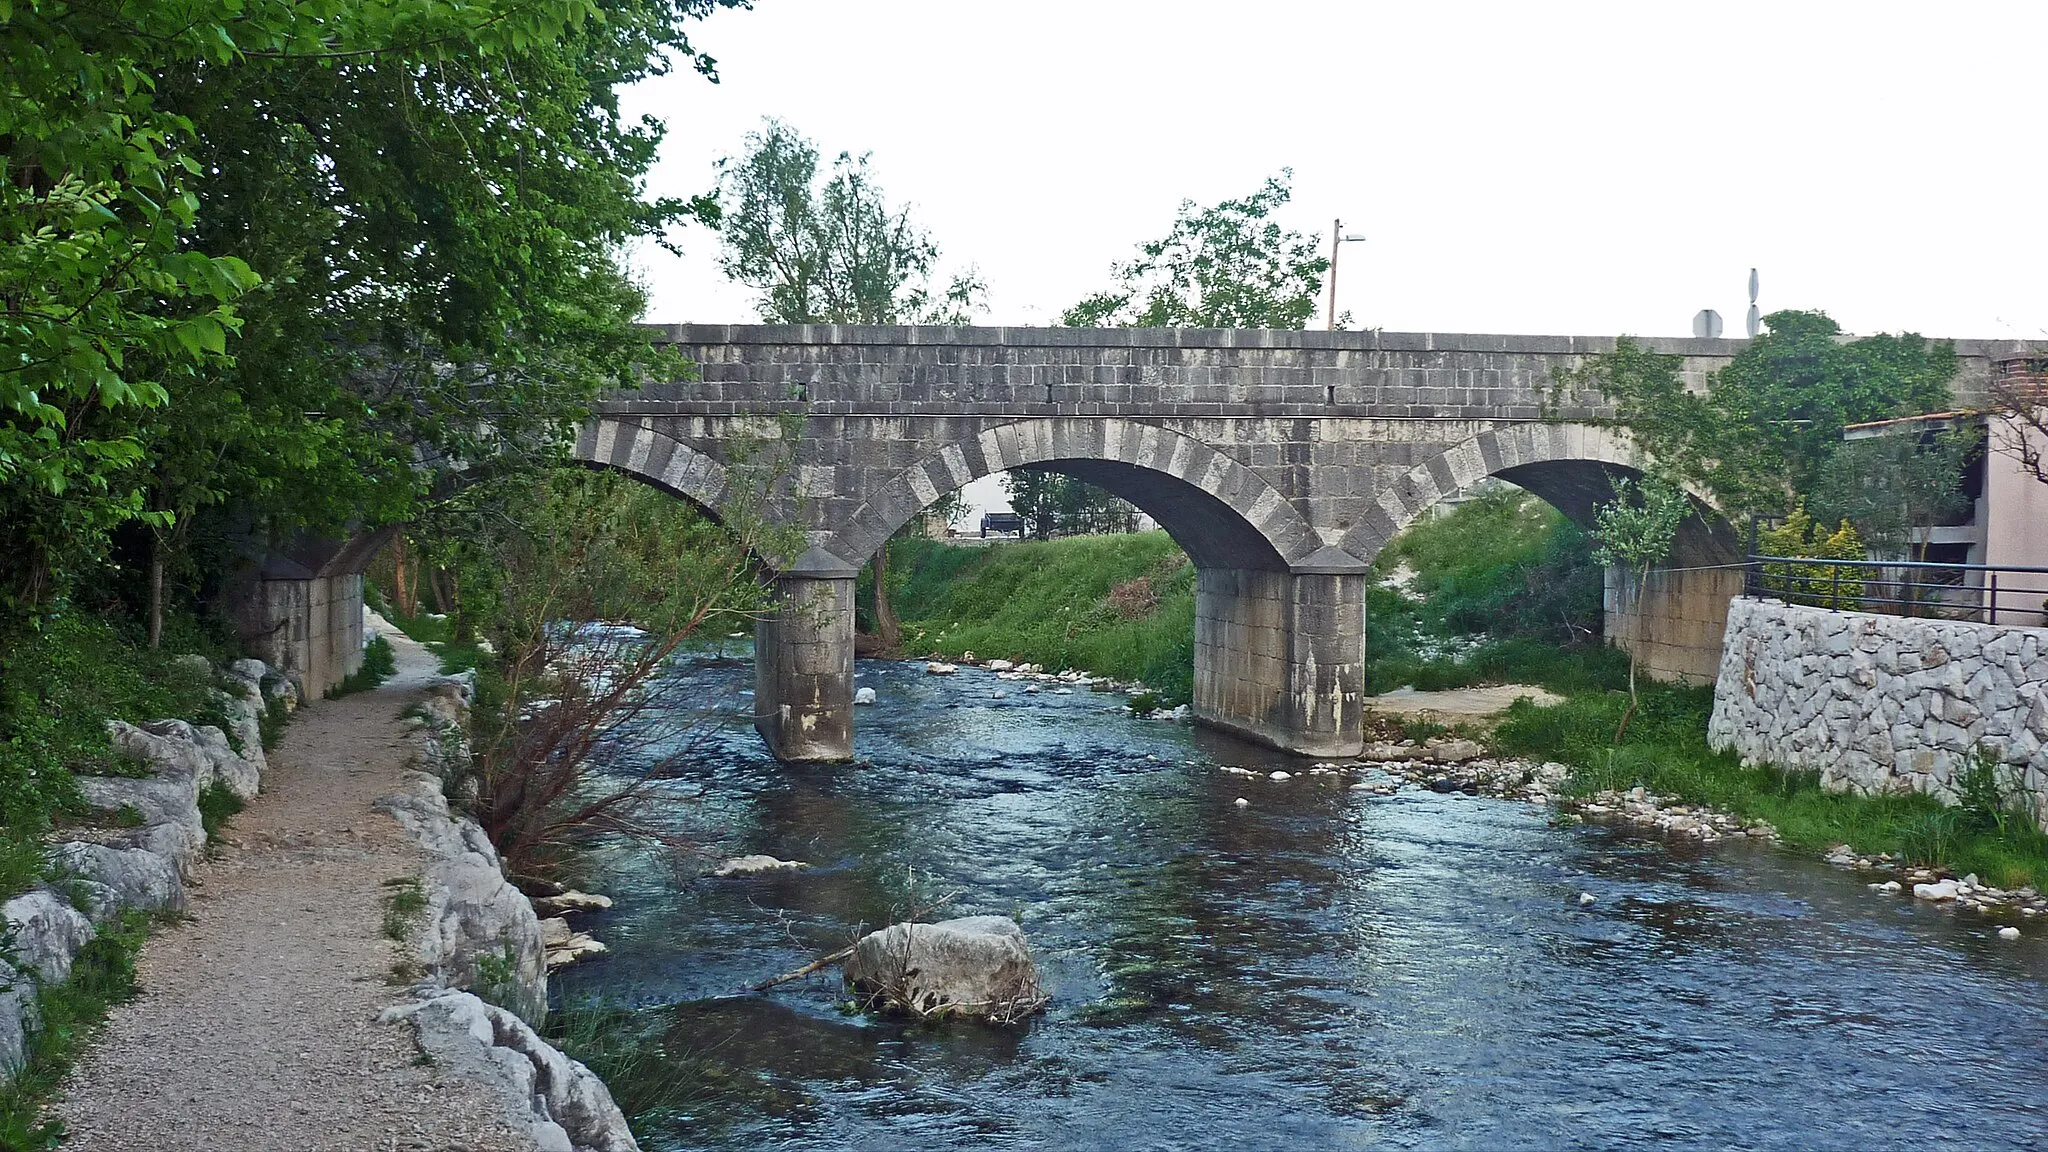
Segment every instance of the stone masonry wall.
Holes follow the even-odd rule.
[[[1605,575],[1604,626],[1608,642],[1635,655],[1641,671],[1661,681],[1700,684],[1714,683],[1720,671],[1729,602],[1742,591],[1743,573],[1738,567],[1682,571],[1653,570],[1639,597],[1621,569],[1610,568]]]
[[[1956,772],[1978,746],[1996,752],[2009,781],[2023,786],[2041,817],[2048,817],[2048,630],[1837,611],[1739,597],[1730,604],[1709,740],[1716,749],[1733,749],[1746,761],[1820,772],[1825,787],[1869,794],[1920,791],[1953,803]]]

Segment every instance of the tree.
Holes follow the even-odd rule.
[[[633,327],[641,299],[617,259],[623,243],[704,206],[642,199],[640,183],[660,138],[660,124],[620,118],[616,88],[681,60],[711,71],[684,36],[686,23],[735,0],[402,0],[368,6],[328,0],[97,0],[67,4],[19,0],[0,28],[0,450],[0,531],[19,543],[0,564],[0,608],[19,621],[60,602],[69,574],[104,562],[116,533],[146,529],[159,575],[190,535],[193,518],[219,507],[258,539],[400,518],[446,472],[496,467],[522,452],[549,456],[597,389],[632,383],[653,356]],[[153,619],[161,616],[161,576],[152,576]]]
[[[1615,499],[1598,506],[1592,535],[1597,544],[1593,556],[1602,564],[1621,568],[1631,585],[1630,595],[1640,634],[1642,598],[1651,568],[1670,554],[1679,527],[1692,510],[1689,499],[1679,487],[1656,477],[1646,477],[1640,484],[1624,476],[1614,479]],[[1629,677],[1630,706],[1623,716],[1616,735],[1617,744],[1638,703],[1636,652],[1629,650]]]
[[[1902,431],[1842,442],[1821,466],[1813,488],[1811,501],[1821,520],[1853,522],[1864,541],[1924,561],[1935,526],[1968,511],[1971,503],[1962,490],[1963,471],[1982,448],[1982,439],[1975,428],[1960,428],[1925,434]]]
[[[1186,327],[1302,329],[1316,313],[1316,299],[1330,264],[1314,238],[1282,227],[1270,217],[1291,199],[1291,170],[1285,169],[1251,194],[1204,208],[1185,200],[1167,236],[1141,245],[1135,259],[1112,266],[1116,286],[1082,300],[1062,314],[1062,324],[1075,327]]]
[[[1616,417],[1664,470],[1711,491],[1720,510],[1731,519],[1782,515],[1796,495],[1812,492],[1826,463],[1841,446],[1846,425],[1940,410],[1949,403],[1950,383],[1956,372],[1953,345],[1906,334],[1842,340],[1838,326],[1822,313],[1782,311],[1764,318],[1771,330],[1748,345],[1709,381],[1704,394],[1687,391],[1680,375],[1683,358],[1653,353],[1624,336],[1612,353],[1594,356],[1560,383],[1595,390],[1616,407]]]
[[[744,153],[719,161],[718,207],[726,275],[761,292],[756,308],[764,320],[787,323],[965,324],[979,308],[985,289],[971,269],[957,274],[940,289],[933,279],[941,254],[929,235],[911,221],[908,208],[891,208],[873,175],[868,156],[841,152],[821,184],[817,146],[787,125],[773,119],[746,137]],[[872,560],[872,618],[881,647],[890,651],[900,643],[900,629],[891,605],[887,541]],[[907,523],[893,539],[912,529]]]
[[[747,135],[744,154],[720,160],[717,200],[726,275],[763,293],[756,307],[764,320],[787,323],[967,323],[986,291],[971,270],[956,274],[941,290],[932,281],[941,253],[929,235],[911,221],[908,208],[891,208],[873,175],[869,156],[841,152],[821,185],[817,147],[788,125],[771,119],[757,132]]]
[[[1991,451],[2014,460],[2026,474],[2048,485],[2048,386],[2037,373],[2021,377],[2000,376],[1991,381],[1987,394]],[[2038,373],[2039,363],[2033,365]]]

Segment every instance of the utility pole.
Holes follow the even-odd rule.
[[[1344,235],[1341,219],[1333,219],[1332,243],[1327,300],[1326,329],[1335,330],[1338,260],[1343,243],[1365,241],[1365,237],[1361,235]]]

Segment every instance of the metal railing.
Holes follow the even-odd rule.
[[[1905,560],[1847,560],[1750,554],[1745,561],[1744,595],[1831,609],[2028,626],[2048,626],[2048,568],[1940,563]]]

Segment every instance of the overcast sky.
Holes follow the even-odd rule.
[[[831,153],[867,151],[890,199],[907,203],[953,265],[975,265],[990,288],[988,323],[1041,324],[1106,281],[1109,264],[1164,233],[1182,199],[1207,203],[1247,193],[1285,166],[1296,174],[1287,224],[1327,237],[1333,216],[1369,239],[1344,249],[1339,303],[1360,327],[1443,332],[1686,335],[1699,308],[1714,307],[1740,335],[1749,267],[1760,269],[1762,309],[1822,308],[1855,333],[1905,330],[1951,337],[2048,337],[2048,228],[2043,222],[2042,85],[2031,56],[2048,38],[2048,4],[1895,3],[1238,3],[1138,0],[945,3],[922,0],[758,0],[756,10],[719,13],[698,28],[697,43],[720,61],[721,84],[680,73],[636,88],[628,105],[671,124],[651,191],[687,195],[713,186],[713,165],[770,115],[789,122]],[[680,258],[649,248],[636,256],[658,321],[751,321],[753,293],[723,279],[712,235],[694,229]]]
[[[666,117],[672,130],[652,182],[656,193],[699,192],[765,115],[785,119],[830,153],[867,150],[888,195],[909,205],[952,263],[976,265],[991,288],[989,323],[1042,324],[1105,281],[1108,265],[1166,230],[1179,203],[1242,195],[1285,166],[1296,172],[1290,224],[1326,236],[1333,216],[1369,238],[1344,250],[1339,304],[1362,326],[1404,331],[1683,335],[1699,308],[1716,307],[1739,335],[1748,268],[1760,268],[1762,308],[1820,307],[1855,332],[1910,330],[1955,337],[2048,336],[2048,229],[2043,222],[2042,86],[2030,56],[2048,37],[2048,4],[1706,4],[1216,3],[1123,0],[944,3],[915,0],[759,0],[756,10],[719,13],[698,28],[697,42],[720,61],[721,84],[678,73],[635,89],[629,106]],[[656,321],[752,320],[751,292],[724,282],[711,235],[694,231],[683,258],[641,252]]]

